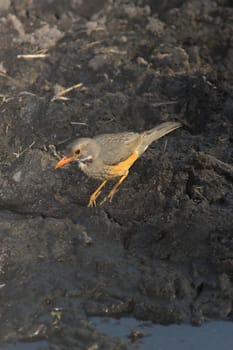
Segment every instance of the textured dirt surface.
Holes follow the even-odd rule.
[[[233,63],[233,11],[231,2],[226,0],[120,1],[67,1],[1,0],[0,5],[0,210],[0,342],[48,340],[51,349],[130,349],[130,341],[117,340],[99,333],[88,319],[93,315],[119,317],[128,315],[162,324],[189,322],[198,324],[211,319],[233,319],[232,303],[233,293]],[[86,207],[90,195],[99,183],[84,176],[75,164],[57,172],[54,167],[67,142],[77,136],[91,136],[99,133],[131,130],[140,131],[166,121],[176,119],[182,121],[184,126],[156,143],[135,163],[112,203],[92,209]],[[62,96],[58,92],[77,84],[82,84]],[[45,54],[38,58],[21,55]]]

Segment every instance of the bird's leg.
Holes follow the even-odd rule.
[[[89,204],[88,202],[88,207],[91,207],[96,206],[96,200],[100,194],[101,193],[101,189],[104,187],[107,182],[107,180],[104,180],[101,184],[96,190],[95,193],[94,191],[90,197]]]
[[[108,199],[111,202],[115,193],[116,193],[118,188],[125,179],[127,177],[128,173],[125,175],[123,175],[115,185],[108,195],[104,198],[100,204],[100,205],[104,204]]]

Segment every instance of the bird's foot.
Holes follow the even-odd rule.
[[[96,200],[99,196],[101,192],[100,190],[98,193],[94,192],[90,197],[88,205],[88,207],[96,207]]]
[[[115,194],[118,190],[114,189],[112,190],[111,190],[109,194],[105,197],[104,198],[100,203],[100,205],[102,205],[107,201],[112,202],[112,200]]]
[[[96,201],[94,198],[93,199],[91,195],[88,205],[88,207],[96,207]]]

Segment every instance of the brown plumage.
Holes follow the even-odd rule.
[[[127,132],[112,134],[104,134],[96,136],[93,138],[80,138],[72,142],[67,148],[67,156],[63,158],[56,164],[56,168],[59,168],[75,160],[78,161],[80,167],[83,172],[89,176],[95,178],[102,180],[101,184],[91,196],[89,202],[88,207],[96,206],[96,201],[107,181],[120,176],[119,180],[110,192],[101,203],[102,204],[107,200],[111,201],[115,193],[120,185],[128,175],[129,168],[131,167],[138,157],[142,155],[151,143],[157,140],[163,136],[182,126],[181,122],[166,122],[157,126],[150,130],[141,133]]]

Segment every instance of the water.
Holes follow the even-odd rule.
[[[49,349],[49,345],[48,342],[44,341],[39,341],[37,342],[24,342],[8,343],[1,345],[0,343],[0,350],[47,350]]]
[[[168,326],[156,325],[150,323],[140,322],[133,318],[123,318],[118,320],[110,318],[93,317],[90,319],[99,331],[115,338],[128,338],[132,331],[138,331],[144,334],[143,338],[137,340],[134,344],[133,349],[148,350],[204,350],[228,350],[233,349],[233,322],[216,321],[207,323],[199,327],[194,327],[190,325],[172,325]]]
[[[206,323],[200,327],[194,327],[190,325],[173,325],[167,326],[155,325],[151,323],[138,321],[133,318],[122,318],[118,320],[112,318],[92,317],[91,320],[99,331],[112,337],[125,339],[129,338],[131,333],[137,331],[145,336],[132,343],[132,349],[145,350],[229,350],[233,349],[233,322],[229,322],[219,321]],[[37,342],[32,342],[0,344],[0,350],[49,350],[49,343],[45,341],[39,341]]]

